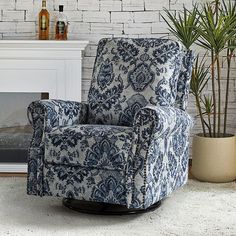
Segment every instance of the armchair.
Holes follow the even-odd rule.
[[[28,115],[34,131],[29,151],[28,166],[28,180],[27,191],[29,195],[63,197],[65,205],[71,208],[88,212],[88,202],[92,204],[101,203],[100,213],[108,213],[141,212],[159,206],[160,201],[172,192],[186,183],[188,174],[188,159],[189,135],[192,124],[192,120],[186,111],[192,63],[192,51],[186,52],[180,43],[167,39],[136,39],[115,38],[100,40],[97,51],[90,91],[87,104],[83,103],[58,100],[45,100],[33,102],[28,109]]]

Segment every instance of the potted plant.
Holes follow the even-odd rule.
[[[199,54],[196,56],[190,86],[190,91],[195,98],[197,111],[200,118],[202,133],[195,135],[193,139],[192,154],[192,174],[199,180],[211,182],[228,182],[236,179],[236,139],[234,134],[227,134],[229,93],[229,87],[231,76],[231,65],[236,45],[236,2],[215,0],[213,3],[207,3],[200,5],[194,5],[192,10],[188,10],[184,7],[183,12],[177,13],[172,13],[165,9],[166,17],[162,16],[168,25],[171,33],[181,41],[185,46],[189,50],[193,45],[197,45],[196,50],[199,49],[206,51],[205,55],[200,58]],[[222,77],[226,77],[226,86],[222,82]],[[226,67],[226,75],[222,67],[222,62]]]

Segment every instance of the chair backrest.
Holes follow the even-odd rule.
[[[97,124],[107,124],[114,125],[131,126],[136,112],[141,108],[149,104],[165,106],[178,106],[182,109],[181,100],[187,98],[180,92],[187,93],[187,89],[183,88],[183,82],[179,83],[179,79],[183,78],[186,74],[186,65],[183,69],[183,61],[186,61],[184,49],[181,43],[169,39],[147,38],[135,38],[131,39],[125,38],[114,38],[110,39],[106,38],[101,40],[98,45],[97,54],[95,62],[91,86],[88,97],[89,110],[88,123]]]

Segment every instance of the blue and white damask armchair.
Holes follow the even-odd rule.
[[[116,38],[112,39],[103,39],[99,42],[90,90],[87,104],[78,102],[57,100],[45,100],[33,102],[28,109],[30,120],[34,130],[33,137],[29,151],[28,168],[28,194],[42,196],[53,196],[66,198],[65,202],[69,205],[78,200],[119,205],[129,209],[136,210],[149,209],[172,192],[186,183],[188,174],[188,159],[189,137],[192,121],[186,111],[193,57],[191,52],[186,52],[182,45],[178,42],[167,39],[135,39]]]

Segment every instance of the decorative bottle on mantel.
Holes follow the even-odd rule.
[[[63,13],[63,9],[64,7],[63,5],[59,5],[59,13],[56,20],[56,30],[55,39],[58,40],[67,40],[68,24],[67,16]]]
[[[46,8],[46,0],[43,0],[42,3],[42,9],[39,14],[39,40],[48,40],[49,38],[49,29],[50,15]]]

